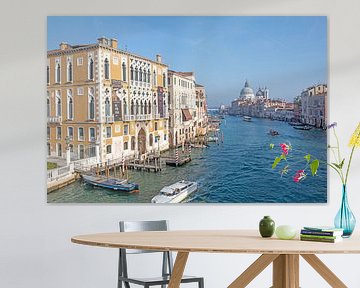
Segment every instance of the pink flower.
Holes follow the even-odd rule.
[[[280,146],[282,150],[284,155],[288,155],[290,149],[289,145],[285,144],[286,143],[281,143]]]
[[[305,171],[303,170],[298,170],[293,178],[293,181],[297,183],[304,179],[306,176]]]

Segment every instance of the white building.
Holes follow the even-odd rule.
[[[195,80],[195,76],[193,72],[179,72],[168,70],[168,77],[169,101],[169,141],[171,146],[175,147],[189,141],[193,141],[196,136],[197,114],[196,97]]]

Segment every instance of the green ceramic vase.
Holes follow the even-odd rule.
[[[264,217],[259,223],[259,231],[262,237],[272,237],[274,233],[275,229],[275,223],[271,218],[270,216],[264,216]]]

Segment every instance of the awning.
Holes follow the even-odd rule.
[[[192,120],[192,117],[190,112],[189,109],[182,109],[183,121],[187,121]]]

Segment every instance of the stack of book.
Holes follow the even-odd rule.
[[[341,241],[342,241],[343,229],[339,228],[329,227],[304,227],[301,231],[300,235],[300,239],[303,241],[311,241],[322,242],[335,243]]]

